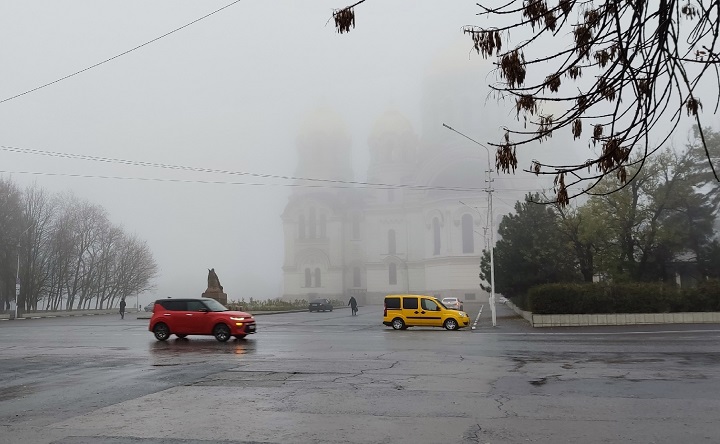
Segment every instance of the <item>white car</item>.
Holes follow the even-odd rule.
[[[506,304],[508,301],[509,300],[505,297],[501,296],[497,298],[497,302],[501,304]]]
[[[443,298],[441,301],[443,305],[450,309],[459,310],[463,310],[463,301],[462,301],[455,297],[450,297],[446,298]]]

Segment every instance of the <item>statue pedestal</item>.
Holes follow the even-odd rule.
[[[221,291],[207,291],[203,293],[202,292],[202,297],[207,298],[213,299],[219,302],[224,305],[227,305],[227,294]]]

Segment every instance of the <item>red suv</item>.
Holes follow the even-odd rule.
[[[241,339],[256,332],[256,322],[251,314],[239,311],[231,311],[216,300],[207,298],[198,298],[176,299],[169,298],[156,301],[148,330],[153,332],[157,340],[166,341],[172,333],[181,339],[189,335],[213,335],[219,342],[225,342],[232,336]]]

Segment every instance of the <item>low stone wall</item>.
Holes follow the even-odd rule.
[[[520,309],[509,301],[507,305],[529,322],[532,327],[587,326],[634,325],[657,324],[677,324],[720,323],[720,312],[693,312],[671,313],[642,313],[634,314],[630,313],[620,314],[575,314],[541,315]]]
[[[112,309],[96,310],[83,310],[61,311],[43,311],[19,313],[18,315],[18,319],[33,319],[58,317],[81,316],[116,314],[119,316],[119,308],[110,308]],[[14,312],[5,311],[5,312],[0,313],[0,320],[8,320],[14,318]],[[133,308],[126,311],[126,315],[131,314],[138,313],[137,309]]]

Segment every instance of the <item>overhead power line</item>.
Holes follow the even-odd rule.
[[[38,155],[61,158],[145,167],[184,171],[241,176],[247,176],[264,179],[276,179],[290,181],[318,182],[318,185],[300,184],[276,184],[286,186],[318,188],[353,188],[401,189],[470,192],[483,192],[485,188],[433,186],[402,184],[379,183],[333,179],[310,178],[282,175],[269,174],[235,171],[177,165],[84,155],[6,146],[0,146],[0,150],[23,154]],[[240,182],[206,181],[187,180],[186,182],[239,184],[250,185],[263,185]],[[66,175],[74,177],[85,177],[127,179],[134,179],[127,177],[80,175]],[[67,174],[52,173],[15,172],[21,174],[55,175],[59,176]],[[140,180],[155,180],[151,179],[134,178]],[[184,180],[165,180],[182,182]],[[166,181],[161,178],[157,181]],[[274,185],[265,183],[265,185]]]
[[[215,180],[183,179],[156,178],[150,177],[140,177],[84,174],[64,173],[58,173],[34,171],[0,170],[0,174],[25,174],[37,176],[64,177],[90,179],[105,179],[135,181],[179,183],[215,185],[252,186],[273,186],[297,188],[340,189],[394,189],[400,187],[396,185],[385,185],[381,186],[368,183],[364,185],[358,181],[358,185],[352,185],[351,183],[321,184],[275,183],[259,182],[242,182]],[[417,187],[430,191],[477,192],[473,189],[460,189],[429,187]],[[516,190],[511,190],[495,189],[494,192],[507,192]]]
[[[52,85],[92,69],[118,58],[157,41],[190,26],[215,14],[240,2],[242,0],[236,0],[226,5],[186,24],[155,38],[130,49],[107,59],[53,81],[4,99],[0,100],[0,104],[28,94]]]

